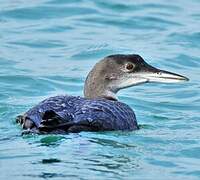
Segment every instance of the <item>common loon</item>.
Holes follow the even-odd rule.
[[[106,57],[97,63],[89,73],[86,79],[84,87],[84,97],[79,97],[64,95],[57,96],[48,98],[26,112],[22,115],[17,116],[16,121],[21,124],[24,130],[23,133],[36,133],[40,134],[47,133],[67,133],[72,132],[74,133],[84,131],[100,131],[123,130],[135,130],[139,129],[134,111],[127,105],[119,101],[116,96],[117,92],[122,89],[144,83],[151,82],[157,82],[172,83],[182,81],[188,81],[188,78],[174,73],[158,69],[146,63],[141,56],[134,54],[125,55],[121,54],[118,54],[112,55]]]

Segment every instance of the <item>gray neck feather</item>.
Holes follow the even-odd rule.
[[[109,72],[112,71],[112,67],[109,67],[109,64],[104,61],[106,60],[102,60],[94,66],[95,67],[91,70],[86,79],[84,87],[84,96],[87,98],[93,99],[96,98],[104,98],[108,99],[117,100],[116,95],[117,91],[118,91],[116,87],[110,85],[112,84],[111,82],[112,78],[115,78],[114,73]]]

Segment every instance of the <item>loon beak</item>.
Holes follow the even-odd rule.
[[[145,72],[143,72],[142,78],[144,78],[148,81],[146,82],[153,82],[170,83],[175,83],[185,81],[189,81],[189,79],[187,77],[174,73],[163,70],[158,69],[151,66],[147,64],[145,66]]]

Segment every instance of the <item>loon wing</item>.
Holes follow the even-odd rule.
[[[85,121],[73,122],[74,121],[65,122],[67,121],[53,111],[51,110],[45,112],[40,123],[38,127],[33,123],[35,122],[25,115],[21,115],[17,116],[16,121],[16,122],[21,124],[24,130],[23,129],[22,135],[27,134],[33,134],[31,133],[38,134],[44,134],[48,133],[59,134],[68,132],[77,133],[83,131],[98,131],[98,129],[94,127],[90,126],[90,124]]]
[[[82,112],[77,112],[77,114],[73,120],[71,121],[67,121],[58,114],[52,110],[48,111],[46,111],[42,117],[42,120],[38,128],[40,132],[51,132],[57,130],[59,130],[67,132],[73,132],[75,133],[83,131],[93,131],[110,130],[114,130],[114,129],[110,123],[108,124],[106,119],[97,119],[93,117],[94,118],[88,118],[88,114],[86,113],[84,117],[84,113],[80,110],[83,110],[81,108],[78,110]],[[99,113],[102,114],[105,113],[99,109],[98,110],[96,113],[93,109],[93,114]]]
[[[39,127],[38,128],[40,132],[53,132],[58,130],[66,132],[73,132],[90,131],[98,130],[93,128],[95,127],[91,127],[88,121],[82,121],[76,122],[72,121],[66,122],[66,120],[64,119],[59,115],[52,110],[48,111],[46,111],[43,116]]]

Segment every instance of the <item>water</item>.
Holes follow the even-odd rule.
[[[160,0],[156,2],[152,0],[142,1],[98,0],[94,1],[88,0],[44,0],[26,1],[22,0],[12,1],[0,0],[0,106],[0,179],[64,179],[68,178],[75,179],[189,179],[200,179],[200,121],[199,117],[200,105],[200,58],[200,0],[165,1]],[[33,136],[21,136],[21,128],[15,124],[15,116],[25,111],[45,98],[54,95],[67,93],[73,95],[82,95],[84,79],[91,68],[97,61],[107,55],[117,53],[137,53],[141,55],[151,64],[160,68],[185,75],[190,78],[190,82],[178,84],[148,84],[130,88],[120,92],[119,96],[120,100],[128,104],[135,110],[141,130],[134,132],[114,132],[69,134],[64,136],[57,135]]]

